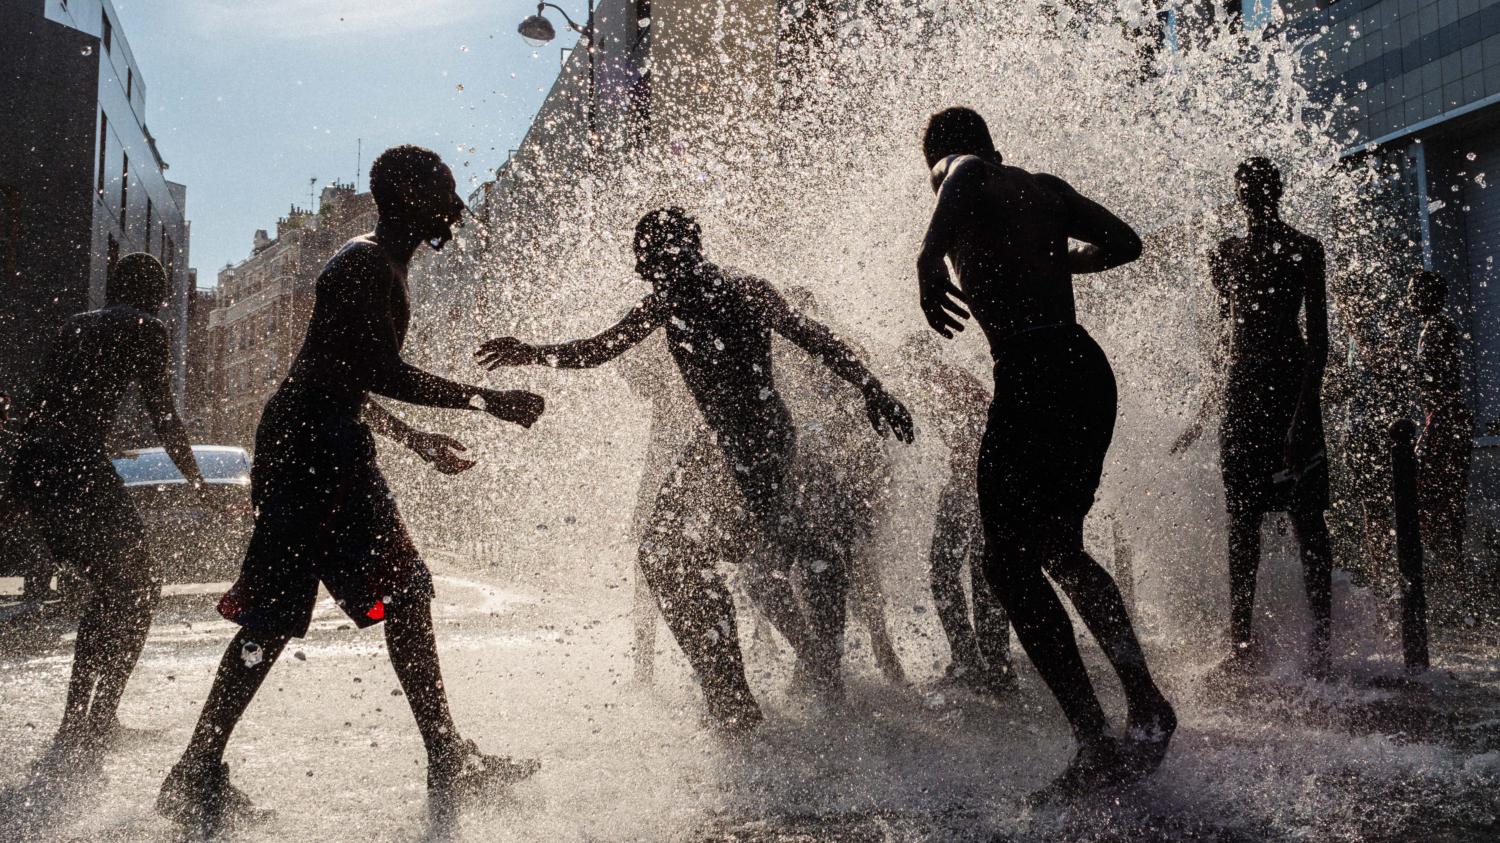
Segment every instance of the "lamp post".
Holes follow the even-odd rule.
[[[571,19],[563,8],[547,1],[538,3],[536,13],[524,19],[518,26],[518,32],[528,43],[538,46],[548,43],[556,37],[556,30],[543,11],[549,6],[562,15],[569,28],[583,36],[586,40],[588,63],[588,123],[591,145],[597,135],[597,88],[595,62],[594,15],[595,0],[588,0],[588,23],[582,27]]]

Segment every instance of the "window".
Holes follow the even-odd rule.
[[[97,191],[102,196],[104,192],[106,175],[108,124],[107,117],[101,110],[100,120]]]
[[[154,214],[154,207],[152,199],[148,196],[146,207],[145,224],[145,232],[143,241],[145,245],[145,251],[150,252],[152,236],[152,226]],[[159,256],[165,259],[165,252],[162,251]]]
[[[112,25],[109,19],[107,11],[102,11],[102,34],[101,38],[103,47],[106,52],[112,51]]]
[[[133,93],[133,68],[127,67],[127,81],[126,88],[127,100],[131,100]]]
[[[119,259],[119,244],[115,237],[111,233],[107,239],[106,283],[112,277]]]
[[[129,166],[128,154],[122,154],[122,168],[119,213],[119,224],[123,232],[127,226],[128,200]]]

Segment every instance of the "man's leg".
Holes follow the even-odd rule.
[[[1313,634],[1310,671],[1314,676],[1325,676],[1329,669],[1331,625],[1331,589],[1332,555],[1330,538],[1323,510],[1315,510],[1291,513],[1293,528],[1301,553],[1307,597],[1313,620]]]
[[[984,548],[982,531],[975,530],[971,539],[969,556],[970,587],[972,596],[974,633],[980,655],[989,671],[997,677],[1009,677],[1015,675],[1010,656],[1010,623],[1002,604],[984,573]]]
[[[1086,748],[1107,742],[1107,720],[1089,678],[1067,613],[1043,571],[1051,555],[1065,553],[1069,544],[1061,526],[1051,519],[1025,518],[1029,523],[1025,532],[1009,529],[1003,521],[987,516],[986,571],[988,580],[1008,612],[1017,637],[1037,671],[1061,707],[1081,748]]]
[[[967,600],[960,578],[964,558],[969,555],[972,532],[966,529],[958,495],[965,491],[973,498],[972,488],[954,493],[951,482],[940,498],[929,554],[930,581],[935,610],[949,644],[952,663],[950,670],[977,671],[983,667],[982,656],[976,634],[981,597],[993,597],[993,593],[984,577],[984,564],[978,561],[971,569],[972,586],[974,590],[975,624],[971,626]],[[978,586],[984,582],[983,594]]]
[[[694,547],[687,536],[656,526],[648,534],[640,550],[639,569],[654,593],[663,617],[702,685],[709,713],[720,727],[735,730],[751,728],[762,719],[746,678],[733,600],[711,558]]]
[[[450,710],[442,678],[432,622],[430,601],[421,597],[398,601],[389,606],[384,631],[391,663],[417,723],[430,763],[453,753],[461,744]]]
[[[1171,707],[1153,680],[1118,587],[1111,576],[1083,548],[1081,519],[1068,519],[1059,529],[1060,539],[1066,543],[1062,552],[1050,558],[1045,570],[1065,593],[1106,655],[1121,681],[1126,693],[1132,728],[1160,729],[1168,719],[1176,727]]]
[[[1228,536],[1228,558],[1231,612],[1230,619],[1231,659],[1252,655],[1253,618],[1257,573],[1261,547],[1260,526],[1264,515],[1259,512],[1231,512]]]
[[[289,640],[289,636],[263,634],[242,627],[232,640],[221,658],[214,681],[189,744],[183,755],[183,761],[214,765],[220,763],[231,734]]]
[[[780,551],[795,561],[796,587],[806,605],[807,628],[810,638],[806,657],[820,690],[841,694],[841,664],[846,617],[849,580],[847,552],[825,536],[811,532],[795,537],[789,529],[781,538]],[[805,529],[816,529],[814,525],[806,524]]]
[[[849,558],[850,591],[855,609],[870,637],[872,653],[878,667],[888,681],[898,684],[905,683],[905,675],[887,627],[885,596],[880,582],[878,557],[867,542],[860,541]]]
[[[117,712],[126,685],[138,661],[146,640],[160,592],[159,582],[147,581],[112,594],[102,587],[93,609],[84,613],[78,631],[78,649],[93,652],[95,663],[88,670],[98,676],[88,713],[88,732],[93,739],[104,740],[117,723]]]

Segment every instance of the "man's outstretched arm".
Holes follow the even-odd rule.
[[[1062,179],[1046,174],[1039,174],[1036,179],[1053,191],[1064,203],[1067,216],[1067,235],[1078,243],[1070,244],[1068,258],[1069,271],[1074,274],[1098,273],[1134,261],[1141,256],[1143,247],[1140,238],[1130,226],[1106,208],[1082,195]]]
[[[444,434],[423,431],[413,427],[391,412],[371,397],[362,408],[362,419],[372,431],[400,443],[441,472],[448,474],[456,474],[474,466],[474,461],[463,458],[458,454],[467,450],[461,442]]]
[[[560,344],[544,345],[529,344],[514,337],[502,337],[487,341],[476,350],[475,355],[481,365],[491,370],[504,366],[544,365],[556,368],[578,369],[595,367],[614,359],[642,341],[662,324],[662,313],[654,298],[649,298],[636,306],[620,322],[594,337]]]
[[[201,486],[204,479],[194,457],[189,438],[173,399],[170,376],[170,353],[166,327],[159,322],[147,323],[145,362],[142,375],[138,382],[143,402],[148,410],[154,428],[161,440],[165,451],[182,474],[195,488]]]
[[[909,413],[903,405],[887,393],[879,381],[849,347],[825,326],[795,311],[770,284],[761,279],[742,277],[737,281],[745,286],[745,294],[772,329],[820,360],[838,376],[861,389],[872,426],[880,435],[885,435],[887,425],[903,443],[913,441],[913,425]]]
[[[350,332],[346,335],[357,350],[348,357],[352,364],[364,367],[370,391],[397,401],[443,409],[483,410],[503,420],[529,427],[542,412],[543,404],[541,397],[522,391],[498,391],[451,381],[407,363],[401,356],[397,330],[392,318],[391,292],[393,279],[388,261],[377,246],[351,248],[334,259],[319,282],[319,296],[327,295],[338,309],[336,317]]]

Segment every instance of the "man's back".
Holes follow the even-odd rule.
[[[170,356],[166,326],[157,317],[120,303],[73,316],[66,322],[55,339],[39,386],[27,429],[36,435],[61,435],[80,442],[102,446],[124,394],[132,383],[139,383],[143,391],[164,388]]]
[[[971,156],[953,157],[943,163],[934,177],[944,179],[944,191],[952,187],[956,203],[952,220],[962,230],[953,232],[949,257],[973,313],[993,345],[1016,332],[1043,325],[1072,323],[1075,319],[1068,251],[1070,208],[1065,194],[1072,191],[1063,181],[1047,174],[1033,174],[1016,167],[999,165]]]

